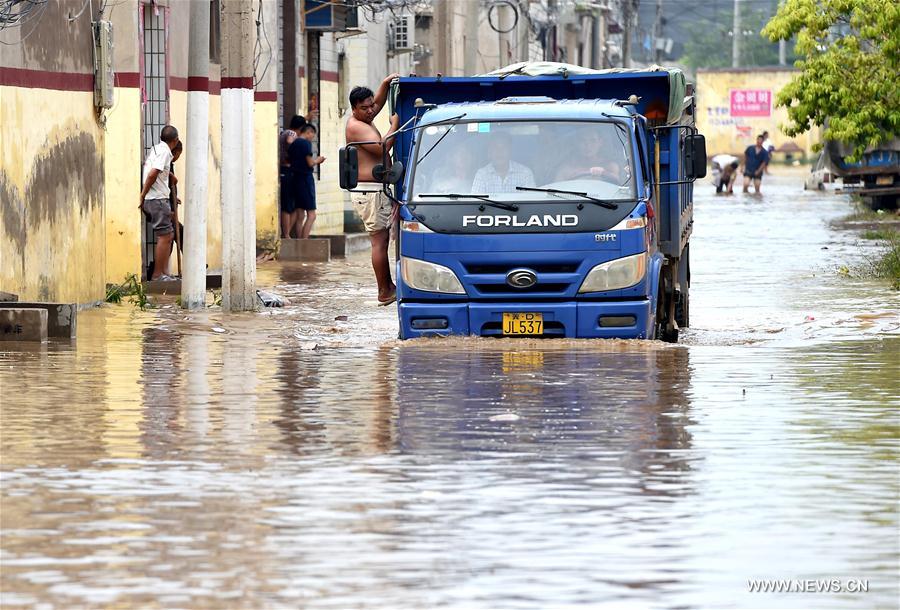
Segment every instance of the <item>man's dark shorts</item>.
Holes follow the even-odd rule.
[[[294,212],[297,208],[294,193],[294,187],[291,169],[282,167],[279,172],[280,194],[280,204],[281,212],[289,214]]]
[[[316,210],[316,204],[315,181],[311,172],[307,174],[300,174],[295,176],[295,209],[302,209],[306,211],[311,211]]]
[[[158,236],[170,234],[174,232],[174,228],[172,222],[172,214],[170,202],[166,199],[145,199],[143,209],[149,218],[154,234]]]
[[[745,171],[742,176],[751,178],[755,180],[761,180],[762,178],[762,174],[756,174],[749,172]]]

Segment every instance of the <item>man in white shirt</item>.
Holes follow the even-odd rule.
[[[173,156],[172,152],[179,140],[177,128],[167,124],[160,132],[160,142],[151,148],[143,167],[143,186],[140,196],[139,208],[148,215],[157,240],[154,253],[154,266],[151,280],[168,280],[175,279],[166,274],[174,235],[170,202],[169,174]]]
[[[489,194],[515,192],[517,186],[534,187],[535,183],[533,172],[527,167],[511,160],[511,143],[508,135],[500,133],[491,135],[487,146],[490,160],[489,164],[481,168],[476,172],[472,186],[472,194]]]

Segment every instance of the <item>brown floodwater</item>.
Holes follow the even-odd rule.
[[[434,339],[399,342],[394,309],[377,307],[366,256],[320,265],[263,263],[258,283],[292,299],[290,306],[253,314],[187,313],[168,303],[143,313],[125,304],[80,312],[77,341],[35,346],[0,344],[0,604],[5,608],[685,608],[897,608],[899,599],[900,295],[879,281],[844,278],[837,268],[862,264],[879,247],[828,223],[850,211],[844,196],[802,192],[799,177],[767,177],[764,197],[714,197],[708,184],[699,186],[692,243],[691,325],[678,345],[636,341]],[[865,581],[869,592],[752,593],[749,579]]]

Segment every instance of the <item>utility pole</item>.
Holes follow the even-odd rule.
[[[182,273],[181,300],[185,309],[199,309],[205,307],[207,250],[208,166],[209,122],[209,60],[210,10],[208,2],[191,2],[190,7],[187,112],[186,139],[186,171],[184,195],[185,199],[184,215],[185,231],[183,238],[184,263]]]
[[[662,25],[663,13],[662,0],[656,0],[656,13],[653,31],[653,53],[654,63],[658,65],[661,63],[661,57],[662,51],[660,47],[662,36]]]
[[[733,22],[732,33],[733,42],[732,53],[732,67],[736,68],[740,67],[740,52],[741,34],[740,11],[740,0],[734,0]]]
[[[505,66],[505,49],[506,35],[502,32],[506,27],[506,22],[505,18],[506,10],[506,5],[502,4],[495,5],[496,24],[498,39],[498,69]]]
[[[477,60],[479,43],[479,26],[480,0],[466,0],[465,29],[464,64],[465,75],[470,76],[477,74],[479,72]]]
[[[223,269],[223,309],[233,312],[255,310],[257,306],[255,286],[256,262],[255,254],[256,240],[254,167],[254,132],[253,99],[254,82],[253,59],[254,25],[252,12],[253,4],[244,0],[221,0],[222,63],[221,76],[221,105],[222,151],[221,184]]]
[[[622,55],[622,68],[629,68],[631,61],[631,33],[634,10],[637,0],[625,0],[623,3],[623,32]]]

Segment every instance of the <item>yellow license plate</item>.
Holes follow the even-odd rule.
[[[876,176],[876,185],[882,186],[885,185],[889,185],[893,184],[893,180],[894,180],[893,176],[887,175],[889,176]]]
[[[502,315],[502,331],[504,335],[518,335],[533,336],[542,335],[543,331],[543,317],[541,313],[510,313],[504,312]]]

